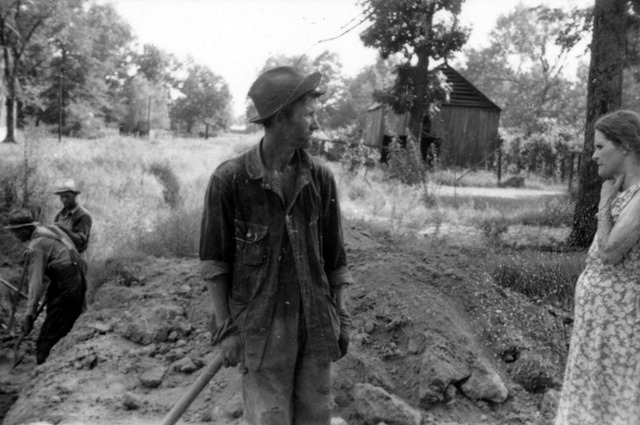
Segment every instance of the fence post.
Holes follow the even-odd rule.
[[[501,178],[502,158],[502,154],[501,149],[498,149],[498,153],[497,170],[497,176],[498,186],[501,182]]]
[[[571,152],[569,155],[569,168],[568,187],[568,192],[571,193],[572,187],[573,173],[574,157],[575,153]]]

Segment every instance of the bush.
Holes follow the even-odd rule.
[[[158,257],[192,257],[197,254],[198,248],[199,236],[201,217],[201,210],[196,208],[191,209],[177,208],[172,210],[165,216],[159,219],[152,231],[142,235],[137,243],[137,248],[142,252],[146,254]]]
[[[521,293],[538,302],[547,302],[569,311],[573,310],[575,284],[584,267],[584,253],[565,253],[561,255],[557,253],[525,252],[518,253],[511,253],[507,256],[498,257],[490,266],[490,273],[495,283],[501,286]]]
[[[388,159],[389,168],[388,169],[389,178],[398,180],[402,183],[410,185],[424,184],[427,180],[427,175],[428,167],[422,160],[419,148],[413,139],[409,137],[406,142],[404,147],[400,145],[397,139],[394,139],[389,146],[390,149]]]
[[[172,208],[176,208],[182,205],[183,200],[180,194],[180,184],[176,175],[171,166],[167,163],[153,162],[149,168],[149,173],[156,177],[163,187],[163,197],[165,202]]]

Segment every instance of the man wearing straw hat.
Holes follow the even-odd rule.
[[[307,153],[313,131],[319,129],[315,114],[321,74],[316,72],[306,76],[294,67],[284,66],[265,71],[253,84],[248,92],[259,114],[250,121],[265,126],[264,137],[252,149],[220,165],[213,174],[206,193],[200,240],[200,254],[203,277],[212,295],[217,329],[213,337],[214,343],[219,343],[225,366],[240,364],[243,380],[244,419],[251,425],[329,424],[331,417],[330,363],[346,355],[351,323],[343,302],[343,287],[352,282],[346,261],[336,183],[330,170]]]
[[[83,310],[86,287],[83,262],[73,243],[66,233],[56,226],[39,226],[28,209],[18,209],[9,213],[7,228],[22,242],[27,244],[25,255],[25,265],[28,284],[28,297],[26,313],[23,321],[22,330],[24,335],[30,333],[39,311],[40,301],[44,298],[43,306],[47,309],[46,316],[36,343],[36,360],[38,365],[44,362],[53,346],[71,330],[76,320]],[[44,289],[44,279],[45,275],[50,281],[48,288]]]
[[[76,187],[74,180],[66,180],[54,190],[54,194],[59,195],[63,207],[56,215],[54,219],[54,223],[66,232],[75,245],[79,253],[84,255],[89,243],[90,232],[92,224],[92,219],[87,210],[79,205],[76,198],[81,193]]]

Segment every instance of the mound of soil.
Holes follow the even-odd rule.
[[[418,418],[425,424],[550,424],[566,354],[571,322],[568,313],[531,302],[522,295],[494,285],[484,267],[488,254],[486,249],[452,245],[435,237],[396,239],[383,232],[363,225],[345,224],[345,240],[355,284],[347,290],[347,304],[356,323],[349,354],[333,367],[335,414],[351,425],[376,424],[385,420],[383,412],[370,413],[361,398],[366,389],[398,398],[409,412],[406,418]],[[218,352],[210,346],[210,298],[198,275],[197,259],[147,259],[126,271],[136,279],[113,278],[98,291],[88,312],[82,315],[71,333],[58,344],[45,364],[35,367],[32,340],[22,345],[28,351],[24,361],[13,371],[7,365],[11,356],[8,348],[0,349],[0,394],[19,391],[19,397],[6,416],[4,425],[28,424],[42,421],[53,424],[158,424]],[[239,373],[234,369],[221,369],[183,416],[182,422],[195,424],[240,424],[242,414]]]

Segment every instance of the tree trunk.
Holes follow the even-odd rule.
[[[12,60],[11,53],[7,48],[4,49],[5,69],[5,81],[7,85],[6,114],[6,121],[7,133],[3,142],[4,143],[16,143],[15,136],[15,105],[16,83],[16,75],[15,64]]]
[[[593,239],[597,225],[596,217],[601,181],[597,173],[597,168],[591,157],[594,151],[594,123],[603,114],[620,108],[622,103],[622,79],[626,56],[626,0],[595,0],[594,23],[591,47],[591,58],[589,72],[586,123],[581,167],[579,179],[578,198],[574,213],[572,230],[568,242],[569,246],[587,247]]]
[[[423,121],[426,113],[427,113],[427,102],[426,95],[428,87],[428,75],[429,57],[419,57],[418,62],[413,71],[412,79],[414,83],[413,92],[417,94],[416,99],[410,111],[409,130],[414,137],[417,145],[420,146],[420,142],[421,138]]]

